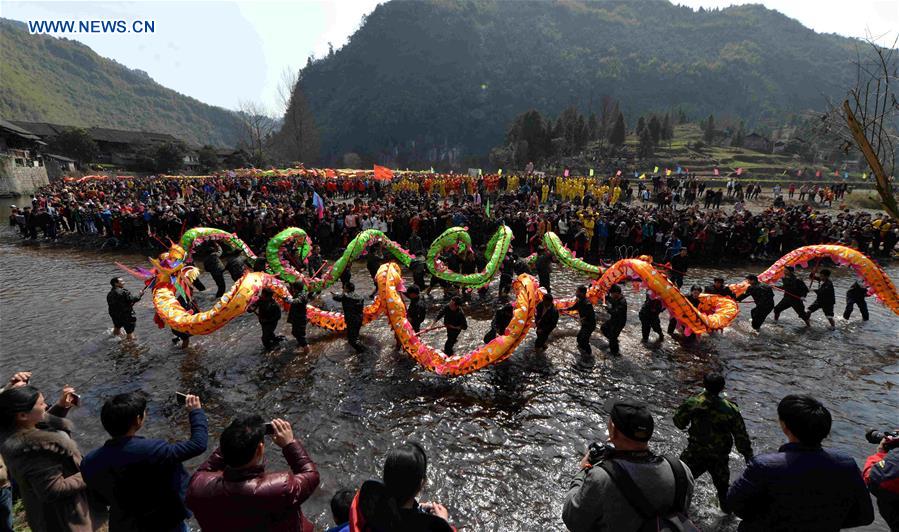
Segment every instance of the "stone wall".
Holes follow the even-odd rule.
[[[49,184],[46,168],[42,166],[34,167],[17,166],[13,158],[9,157],[0,156],[0,197],[6,196],[29,195],[36,191],[41,186]]]

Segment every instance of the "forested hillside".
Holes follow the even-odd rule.
[[[239,138],[240,120],[234,112],[218,107],[211,106],[162,86],[140,70],[132,70],[114,61],[101,57],[88,47],[75,41],[43,35],[30,35],[24,23],[0,18],[0,116],[8,120],[38,121],[86,127],[94,126],[168,133],[199,145],[235,146]]]
[[[625,117],[677,109],[693,119],[712,114],[744,120],[749,128],[761,121],[777,121],[782,115],[825,107],[824,95],[840,96],[854,81],[855,40],[816,33],[781,14],[756,5],[696,11],[663,0],[585,1],[395,0],[377,7],[343,48],[308,64],[302,72],[302,88],[319,130],[323,156],[334,161],[347,151],[401,165],[447,157],[483,156],[502,141],[513,117],[531,108],[552,116],[573,105],[585,113],[597,110],[603,95],[619,100]]]

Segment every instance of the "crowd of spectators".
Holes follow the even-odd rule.
[[[31,372],[14,373],[0,394],[0,473],[2,530],[12,530],[12,493],[22,500],[31,531],[93,531],[108,523],[110,531],[186,531],[192,517],[203,531],[258,530],[311,532],[314,528],[301,509],[304,502],[317,490],[322,474],[285,419],[266,421],[258,415],[239,415],[220,433],[218,446],[191,475],[182,464],[207,452],[209,427],[199,396],[183,395],[191,436],[175,443],[138,435],[148,421],[148,401],[140,391],[105,398],[99,417],[110,439],[84,456],[73,436],[74,426],[65,416],[81,402],[76,390],[66,386],[54,406],[48,406],[43,395],[31,382]],[[708,469],[714,478],[723,511],[741,516],[740,530],[828,531],[870,524],[875,516],[869,491],[875,495],[881,512],[894,531],[899,524],[899,434],[884,435],[876,452],[867,459],[863,473],[849,455],[821,446],[831,429],[832,418],[828,408],[810,396],[788,395],[777,404],[776,414],[787,442],[775,452],[755,456],[737,406],[719,395],[725,384],[721,375],[710,374],[704,380],[705,392],[687,400],[674,416],[676,426],[690,431],[689,445],[680,458],[656,454],[649,445],[656,422],[645,404],[636,401],[611,399],[606,402],[608,441],[590,444],[564,497],[562,520],[571,531],[694,530],[690,517],[694,478]],[[333,532],[454,532],[449,509],[436,502],[418,502],[427,481],[428,457],[422,445],[408,441],[387,452],[381,477],[363,482],[358,489],[338,489],[332,498]],[[727,479],[727,456],[734,442],[748,464],[734,484],[719,486],[717,466],[701,466],[722,460]],[[267,441],[279,447],[289,469],[274,472],[265,461]]]
[[[889,256],[899,240],[899,223],[885,215],[844,208],[834,213],[823,205],[844,196],[847,186],[789,185],[789,192],[775,184],[767,201],[758,199],[762,186],[733,179],[726,182],[707,182],[694,175],[632,179],[595,180],[591,178],[519,176],[454,177],[417,174],[389,182],[368,178],[282,177],[134,178],[52,183],[38,191],[27,206],[13,206],[9,222],[27,239],[55,239],[66,233],[98,236],[104,246],[160,247],[170,239],[177,240],[186,227],[209,226],[234,232],[258,253],[270,237],[286,227],[297,226],[314,235],[326,258],[338,253],[362,229],[377,228],[416,253],[422,251],[442,230],[454,225],[468,225],[476,245],[484,245],[499,224],[511,226],[518,251],[534,252],[544,231],[555,231],[577,255],[591,260],[610,259],[647,253],[664,260],[686,247],[693,262],[715,263],[719,261],[777,257],[798,246],[822,243],[842,243],[874,256]],[[319,210],[314,195],[323,199]],[[754,198],[757,204],[751,207],[746,202]]]

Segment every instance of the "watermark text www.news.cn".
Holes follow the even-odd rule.
[[[131,33],[155,33],[155,21],[149,20],[135,20],[131,21],[121,20],[31,20],[27,22],[30,34],[87,33],[98,34]]]

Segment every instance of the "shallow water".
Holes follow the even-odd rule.
[[[668,339],[661,345],[641,345],[637,312],[644,296],[628,290],[629,311],[618,360],[604,357],[606,343],[597,330],[592,341],[598,364],[590,373],[574,369],[576,321],[563,317],[545,355],[536,354],[529,338],[508,361],[465,378],[445,379],[424,372],[404,354],[393,351],[393,336],[382,319],[363,329],[362,338],[373,350],[358,356],[340,336],[309,326],[310,355],[296,357],[292,338],[276,351],[263,353],[256,319],[248,314],[209,337],[195,337],[186,352],[171,346],[169,331],[155,328],[149,297],[138,304],[138,339],[133,345],[113,338],[104,300],[110,278],[121,274],[114,263],[146,264],[141,255],[76,250],[44,244],[24,245],[4,227],[0,243],[0,356],[3,378],[14,370],[34,370],[33,383],[53,397],[64,383],[77,386],[84,405],[70,416],[77,425],[76,439],[85,452],[105,441],[98,414],[104,396],[142,388],[152,398],[145,436],[182,439],[188,435],[186,416],[174,403],[174,391],[199,393],[209,414],[213,440],[235,414],[252,412],[288,419],[318,465],[322,484],[303,509],[319,528],[330,525],[328,501],[338,486],[354,487],[378,474],[385,455],[394,443],[411,438],[423,443],[432,463],[424,497],[447,505],[453,522],[464,530],[565,530],[560,517],[564,494],[586,443],[605,437],[605,416],[600,407],[609,396],[637,397],[648,401],[656,417],[655,450],[678,453],[686,444],[686,436],[672,425],[671,416],[678,403],[697,390],[702,374],[713,369],[726,373],[729,396],[740,404],[757,453],[775,450],[785,440],[776,423],[776,403],[786,393],[810,393],[821,399],[832,411],[835,425],[827,446],[852,454],[860,465],[875,448],[862,438],[867,427],[893,428],[899,371],[899,318],[869,297],[871,321],[863,324],[857,314],[830,332],[819,312],[810,331],[790,311],[755,335],[748,324],[748,304],[734,327],[687,348]],[[737,520],[723,517],[715,508],[710,479],[700,479],[692,511],[704,530],[735,530]],[[488,326],[494,286],[488,303],[477,302],[468,310],[470,329],[461,336],[459,350],[476,347]],[[716,274],[736,281],[745,271],[691,268],[687,283],[708,284]],[[554,293],[566,294],[585,279],[555,268]],[[851,273],[839,269],[835,275],[839,316]],[[352,276],[362,294],[371,292],[371,280],[360,263]],[[270,444],[267,457],[270,469],[285,467],[279,452]],[[426,335],[433,345],[443,345],[443,334],[437,330]],[[742,470],[742,459],[732,454],[732,475]],[[198,297],[202,308],[212,306],[209,290]],[[865,530],[887,530],[881,518]],[[899,281],[899,266],[886,268],[893,279]],[[440,293],[436,290],[430,317],[436,313]],[[135,292],[140,284],[129,278],[125,283]],[[768,264],[756,264],[747,270],[761,272]],[[289,326],[282,321],[280,333],[289,337]]]

